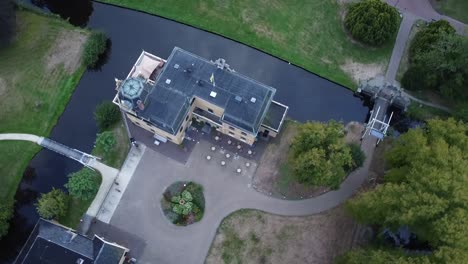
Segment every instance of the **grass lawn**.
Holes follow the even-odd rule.
[[[462,22],[468,24],[468,1],[464,0],[432,0],[433,5],[436,10],[440,13],[449,16]]]
[[[13,43],[7,47],[0,50],[0,109],[0,133],[29,133],[43,136],[47,136],[63,111],[74,89],[85,70],[80,64],[81,50],[81,44],[85,42],[90,32],[74,27],[62,20],[40,15],[27,11],[17,10],[17,35]],[[34,144],[26,142],[10,142],[2,141],[0,145],[0,200],[12,198],[16,191],[24,170],[31,159],[40,148]]]
[[[351,88],[355,88],[356,84],[351,75],[346,73],[343,68],[350,72],[366,67],[364,72],[385,71],[393,49],[394,39],[382,47],[377,49],[364,47],[351,41],[344,31],[341,20],[341,15],[343,7],[339,0],[296,0],[292,1],[284,0],[260,0],[256,1],[244,0],[193,0],[187,1],[159,0],[100,0],[101,2],[110,3],[158,15],[172,19],[226,36],[274,55],[329,79]]]
[[[418,104],[416,101],[409,106],[407,113],[410,118],[417,120],[426,121],[430,119],[436,118],[440,118],[445,119],[451,116],[452,115],[442,110],[428,106]]]

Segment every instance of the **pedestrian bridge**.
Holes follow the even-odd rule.
[[[92,168],[98,158],[92,155],[88,154],[76,149],[69,147],[50,139],[34,135],[29,134],[9,133],[4,134],[0,134],[0,140],[20,140],[33,142],[45,148],[67,157],[77,161],[86,166]]]

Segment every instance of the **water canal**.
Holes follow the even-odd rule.
[[[105,63],[98,71],[86,71],[64,112],[50,135],[52,139],[86,152],[91,152],[97,131],[93,116],[93,112],[97,104],[105,100],[111,100],[114,94],[114,77],[124,78],[143,49],[166,59],[175,45],[211,60],[223,57],[237,71],[276,88],[275,100],[290,106],[289,117],[299,121],[315,120],[324,121],[332,119],[345,121],[364,121],[369,110],[367,106],[348,89],[257,50],[231,40],[191,27],[172,21],[143,13],[89,1],[71,1],[41,0],[31,0],[42,7],[67,17],[71,15],[70,22],[82,26],[86,25],[91,28],[104,31],[111,40],[111,49]],[[34,157],[25,173],[16,195],[16,207],[9,234],[0,243],[0,263],[11,263],[23,245],[38,218],[34,205],[39,194],[50,191],[53,187],[61,189],[66,181],[66,175],[81,168],[80,164],[47,150],[42,150]]]

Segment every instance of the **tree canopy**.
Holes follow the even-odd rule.
[[[48,193],[42,194],[38,201],[37,205],[36,203],[38,213],[42,218],[49,219],[56,219],[62,217],[66,213],[68,205],[67,201],[67,197],[65,193],[58,189],[54,189]]]
[[[94,113],[94,117],[97,123],[97,125],[100,131],[104,131],[104,130],[108,129],[114,125],[120,120],[121,116],[121,114],[119,108],[111,102],[103,102],[97,106],[95,111]]]
[[[426,27],[417,33],[411,42],[410,49],[410,60],[414,60],[414,59],[419,53],[424,52],[429,49],[430,49],[433,44],[440,40],[442,36],[455,33],[455,29],[450,25],[450,23],[444,20],[439,20],[431,23]]]
[[[467,99],[468,97],[468,51],[468,38],[466,37],[454,34],[455,30],[445,21],[438,21],[431,24],[416,35],[410,46],[410,66],[408,70],[404,75],[402,79],[402,83],[405,88],[413,90],[421,90],[430,89],[438,92],[447,98],[454,99],[457,101]]]
[[[344,128],[342,124],[335,121],[332,121],[327,124],[316,122],[310,122],[300,125],[298,134],[293,140],[291,147],[291,153],[290,162],[292,166],[293,172],[299,182],[309,185],[322,186],[328,186],[333,188],[337,188],[346,175],[349,169],[353,168],[353,160],[349,146],[345,144],[344,137]]]
[[[87,168],[85,168],[77,172],[70,174],[68,182],[65,186],[67,188],[70,195],[83,200],[88,200],[94,197],[99,189],[100,184],[100,180],[97,173]]]
[[[380,46],[390,39],[395,34],[398,29],[398,13],[396,9],[379,0],[365,0],[351,5],[345,18],[345,26],[354,38],[366,44],[374,46]]]
[[[399,138],[392,149],[386,155],[390,169],[385,176],[385,183],[370,191],[364,193],[352,200],[347,205],[348,209],[356,219],[364,223],[373,224],[393,228],[408,226],[422,241],[426,240],[434,247],[447,247],[454,250],[458,249],[463,250],[468,250],[468,125],[454,119],[442,120],[429,120],[425,127],[411,130]]]

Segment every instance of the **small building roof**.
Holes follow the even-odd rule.
[[[128,249],[109,243],[96,236],[92,239],[87,238],[74,232],[73,230],[44,219],[39,219],[35,227],[16,260],[15,264],[35,264],[40,263],[55,264],[70,263],[93,264],[118,264]]]
[[[175,47],[168,59],[161,73],[157,78],[154,85],[148,84],[142,79],[137,79],[145,86],[152,86],[145,88],[150,92],[141,94],[147,96],[139,97],[144,106],[132,104],[132,109],[141,117],[149,121],[161,129],[172,134],[176,134],[180,127],[194,97],[199,98],[224,109],[223,121],[251,133],[257,133],[275,93],[275,89],[238,73],[179,48]],[[128,79],[122,83],[119,95],[122,100],[136,100],[131,98],[127,98],[122,92],[128,90],[124,88]],[[132,89],[137,86],[132,78],[131,83]]]

